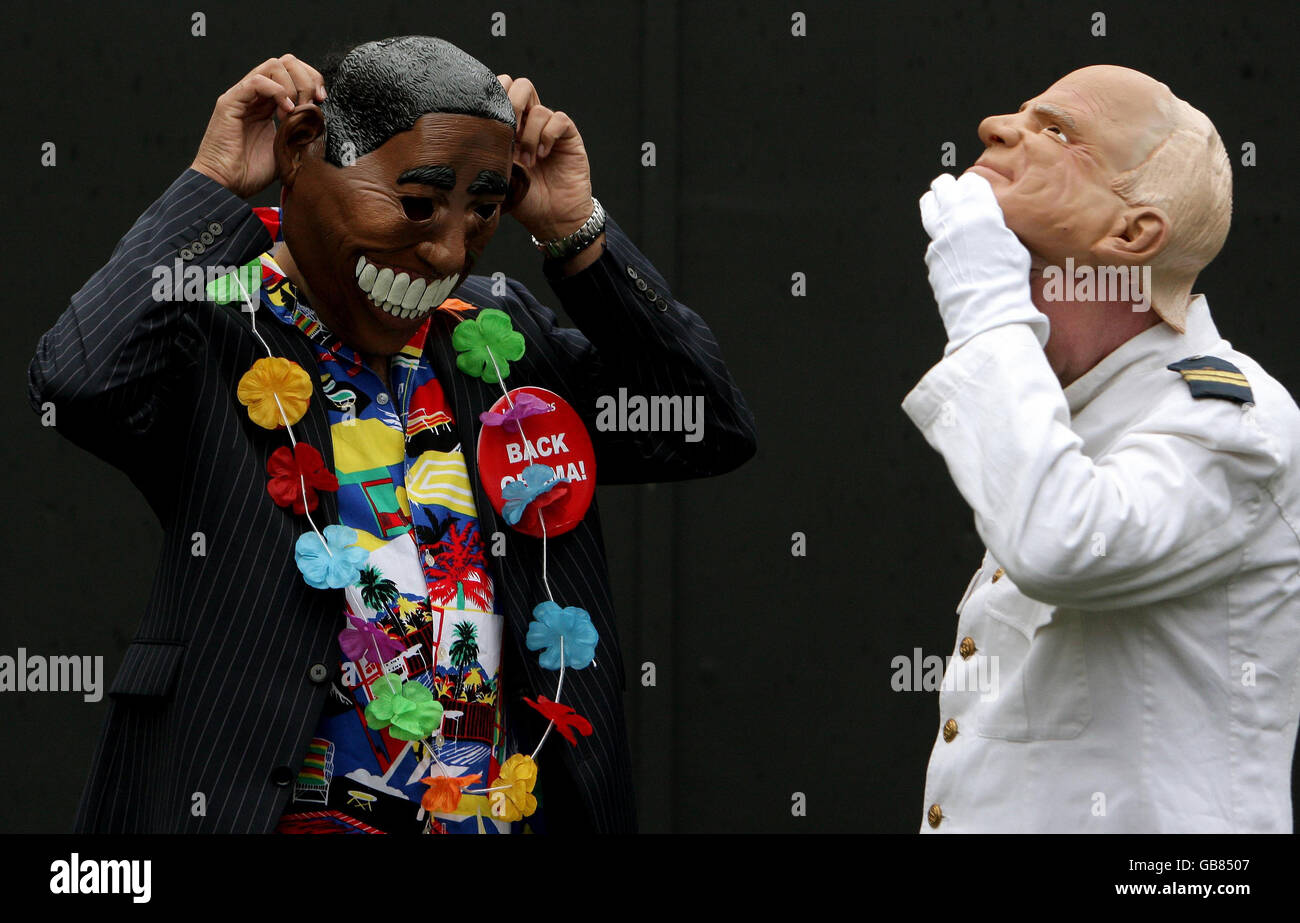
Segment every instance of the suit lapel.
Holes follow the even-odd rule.
[[[324,460],[325,470],[333,474],[335,470],[332,436],[329,425],[327,407],[328,399],[322,390],[319,368],[315,355],[316,345],[305,336],[299,335],[295,327],[292,331],[273,317],[273,321],[277,326],[276,334],[284,341],[286,352],[291,353],[294,359],[311,377],[313,384],[313,394],[306,414],[295,427],[297,438],[305,441],[320,452]],[[338,522],[338,500],[336,491],[317,491],[320,501],[317,511],[324,521],[317,521],[317,527],[323,530],[325,526]]]
[[[445,312],[436,312],[425,347],[426,354],[452,408],[478,514],[479,527],[485,546],[490,548],[492,535],[499,531],[505,533],[510,551],[492,562],[497,574],[496,583],[507,633],[527,673],[529,686],[536,690],[546,690],[548,686],[536,657],[527,655],[523,640],[527,632],[533,604],[541,599],[531,600],[522,598],[532,591],[534,579],[540,580],[540,557],[535,568],[529,564],[536,555],[529,546],[529,539],[503,525],[483,489],[477,468],[477,438],[480,425],[479,414],[489,408],[502,394],[502,384],[489,384],[478,378],[463,373],[456,367],[456,355],[450,335],[458,320]],[[539,586],[533,595],[545,593]],[[513,572],[507,575],[504,571],[508,566]]]
[[[293,425],[295,440],[306,442],[321,453],[326,471],[335,472],[332,438],[326,408],[328,399],[321,388],[319,368],[315,355],[316,345],[296,328],[289,328],[259,302],[256,331],[275,356],[291,359],[307,372],[312,381],[313,392],[303,419]],[[317,492],[319,503],[311,517],[319,529],[338,522],[338,501],[335,491],[322,490]],[[252,336],[255,328],[244,311],[232,304],[225,308],[242,323]],[[273,439],[282,440],[278,445],[289,445],[287,434],[282,430],[265,432]],[[256,358],[264,358],[263,345],[254,338]],[[309,528],[304,518],[304,529]]]

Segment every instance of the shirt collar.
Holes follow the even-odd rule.
[[[1076,416],[1105,391],[1112,386],[1130,370],[1147,368],[1159,362],[1160,367],[1190,356],[1221,351],[1222,340],[1213,321],[1204,295],[1193,295],[1186,317],[1186,332],[1181,334],[1162,321],[1133,337],[1105,357],[1095,366],[1064,389],[1071,415]]]

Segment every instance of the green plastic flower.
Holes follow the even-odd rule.
[[[375,730],[388,728],[393,739],[409,741],[421,740],[433,734],[441,723],[443,708],[428,688],[416,681],[403,681],[392,675],[384,675],[372,685],[371,692],[374,697],[365,709],[364,716],[368,727]]]
[[[523,335],[513,330],[509,315],[499,309],[487,308],[480,311],[475,318],[463,320],[453,329],[452,342],[457,352],[457,366],[462,372],[490,383],[496,383],[509,375],[509,362],[519,360],[524,355],[525,343]]]

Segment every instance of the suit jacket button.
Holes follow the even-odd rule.
[[[660,297],[656,303],[657,307],[660,312],[667,312],[669,305],[668,301]]]
[[[626,269],[628,276],[634,280],[638,278],[638,274],[634,267],[630,265],[626,265]]]
[[[653,303],[657,300],[657,293],[652,289],[647,289],[644,294],[649,301]]]
[[[275,785],[279,787],[283,787],[287,786],[293,781],[294,775],[293,771],[287,766],[278,766],[270,773],[270,781]]]
[[[214,235],[220,235],[223,229],[221,223],[215,220],[208,223],[207,228],[208,232]]]
[[[325,682],[328,678],[328,668],[322,663],[313,663],[309,669],[309,678],[313,683],[318,684]]]
[[[943,726],[943,737],[944,741],[949,743],[958,735],[958,725],[955,719],[949,718]]]
[[[967,636],[962,639],[959,645],[959,653],[963,659],[969,659],[977,650],[975,643],[971,637]]]
[[[645,292],[648,287],[648,285],[644,279],[638,278],[636,280],[636,286],[639,291]]]
[[[936,803],[931,805],[927,814],[927,821],[932,828],[938,828],[943,818],[942,811],[940,805]]]
[[[215,237],[209,232],[205,230],[199,234],[199,240],[205,245],[211,244]]]
[[[187,247],[180,249],[179,254],[181,259],[187,261],[193,259],[193,254],[189,248]]]

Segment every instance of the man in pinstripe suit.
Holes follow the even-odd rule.
[[[64,436],[130,475],[165,528],[162,556],[144,618],[109,693],[111,705],[76,821],[78,832],[268,832],[275,827],[329,691],[327,664],[337,663],[342,591],[307,586],[293,560],[303,521],[267,500],[267,461],[285,438],[254,424],[235,397],[235,383],[266,350],[314,369],[314,344],[294,326],[251,321],[236,304],[154,297],[157,267],[213,268],[245,265],[274,242],[245,199],[280,178],[287,244],[275,256],[324,320],[386,381],[388,358],[408,340],[419,317],[383,316],[373,300],[356,297],[352,263],[330,258],[351,230],[402,237],[438,279],[458,274],[457,297],[473,306],[504,310],[527,344],[523,358],[510,364],[519,381],[565,395],[591,430],[602,484],[662,481],[724,473],[755,452],[754,421],[704,321],[673,299],[666,283],[610,217],[592,239],[594,207],[585,152],[573,121],[542,106],[530,81],[499,78],[512,120],[425,108],[408,114],[412,121],[374,139],[359,130],[355,164],[341,171],[323,162],[325,80],[289,54],[263,63],[219,99],[195,162],[147,210],[40,342],[29,368],[29,398],[39,411],[52,405]],[[597,509],[594,502],[581,523],[546,546],[549,580],[558,597],[582,602],[599,634],[595,666],[566,675],[565,699],[594,726],[571,747],[553,735],[538,759],[546,764],[546,822],[552,832],[624,832],[636,829],[622,698],[626,680],[616,635]],[[546,723],[518,703],[523,695],[551,694],[555,681],[523,646],[528,612],[543,597],[542,542],[512,532],[507,555],[493,561],[496,598],[506,621],[502,658],[513,681],[508,709],[527,739],[537,740]],[[581,330],[565,329],[522,285],[508,280],[503,291],[468,271],[507,208],[551,250],[544,269],[555,294]],[[624,388],[631,394],[703,395],[705,438],[695,443],[661,432],[600,432],[594,425],[598,399]],[[476,419],[500,394],[494,385],[458,373],[449,317],[433,310],[423,356],[444,388],[471,474],[475,471]],[[425,191],[389,188],[366,206],[357,189],[379,189],[373,167],[396,158],[479,166],[431,194],[441,175],[429,172]],[[324,402],[315,394],[294,430],[335,469]],[[476,476],[470,476],[482,534],[504,531]],[[337,498],[322,490],[316,519],[337,522]],[[396,231],[374,203],[384,199],[406,212]]]

